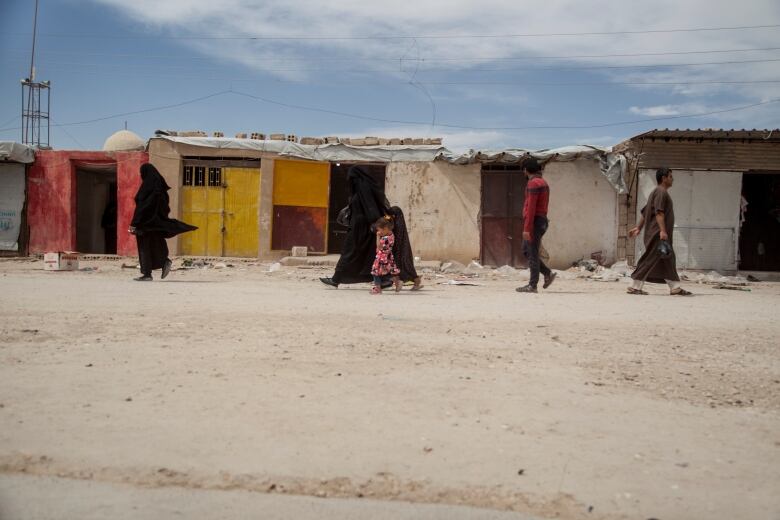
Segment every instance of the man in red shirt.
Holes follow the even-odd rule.
[[[544,277],[543,288],[548,288],[553,282],[556,276],[540,259],[540,250],[542,238],[548,227],[547,213],[549,198],[549,187],[547,183],[542,177],[542,169],[536,159],[529,157],[523,163],[524,173],[528,180],[526,188],[523,215],[524,220],[523,241],[523,249],[528,261],[531,273],[529,283],[525,286],[517,288],[517,292],[536,293],[540,271]]]

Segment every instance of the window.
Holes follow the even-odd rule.
[[[217,167],[210,167],[208,170],[208,186],[221,186],[221,168]]]
[[[202,166],[194,166],[194,186],[205,186],[205,173],[206,168]]]
[[[191,166],[185,166],[184,168],[183,183],[184,186],[192,186],[193,184],[193,167]]]

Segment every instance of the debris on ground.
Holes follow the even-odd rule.
[[[275,272],[281,270],[282,266],[281,263],[277,262],[275,262],[269,266],[268,272]]]
[[[583,258],[578,261],[574,262],[572,266],[573,267],[577,268],[582,271],[583,270],[594,272],[599,268],[599,264],[597,260],[593,259],[585,259]]]
[[[443,273],[460,273],[464,271],[466,267],[465,265],[461,263],[454,260],[450,260],[445,262],[441,265],[440,271]]]
[[[460,280],[450,279],[450,280],[443,282],[439,282],[440,285],[449,285],[470,286],[481,286],[482,284],[477,283],[465,280]]]
[[[478,261],[472,260],[465,269],[464,272],[467,274],[479,274],[484,272],[485,268]]]
[[[626,260],[622,260],[614,263],[608,268],[623,276],[628,276],[634,271],[628,264]]]

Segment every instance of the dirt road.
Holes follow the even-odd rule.
[[[626,283],[561,280],[540,295],[516,294],[517,281],[494,276],[477,279],[480,286],[439,285],[429,277],[424,291],[370,296],[365,285],[328,289],[316,280],[328,270],[288,268],[268,273],[268,264],[174,271],[166,282],[140,283],[129,281],[134,273],[113,262],[83,262],[98,270],[66,273],[43,272],[40,262],[2,261],[0,275],[0,511],[24,511],[21,498],[41,481],[93,482],[91,500],[104,488],[107,502],[120,486],[173,494],[238,491],[364,501],[372,500],[474,507],[504,515],[507,510],[543,518],[774,519],[780,517],[780,284],[753,284],[751,292],[726,291],[703,285],[688,285],[696,294],[693,298],[669,297],[661,286],[645,297],[625,295]],[[58,494],[53,492],[35,506],[56,511]]]

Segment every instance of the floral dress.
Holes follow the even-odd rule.
[[[399,275],[399,268],[396,266],[392,250],[395,239],[393,233],[380,238],[376,251],[376,255],[375,260],[372,266],[371,274],[374,276]]]

